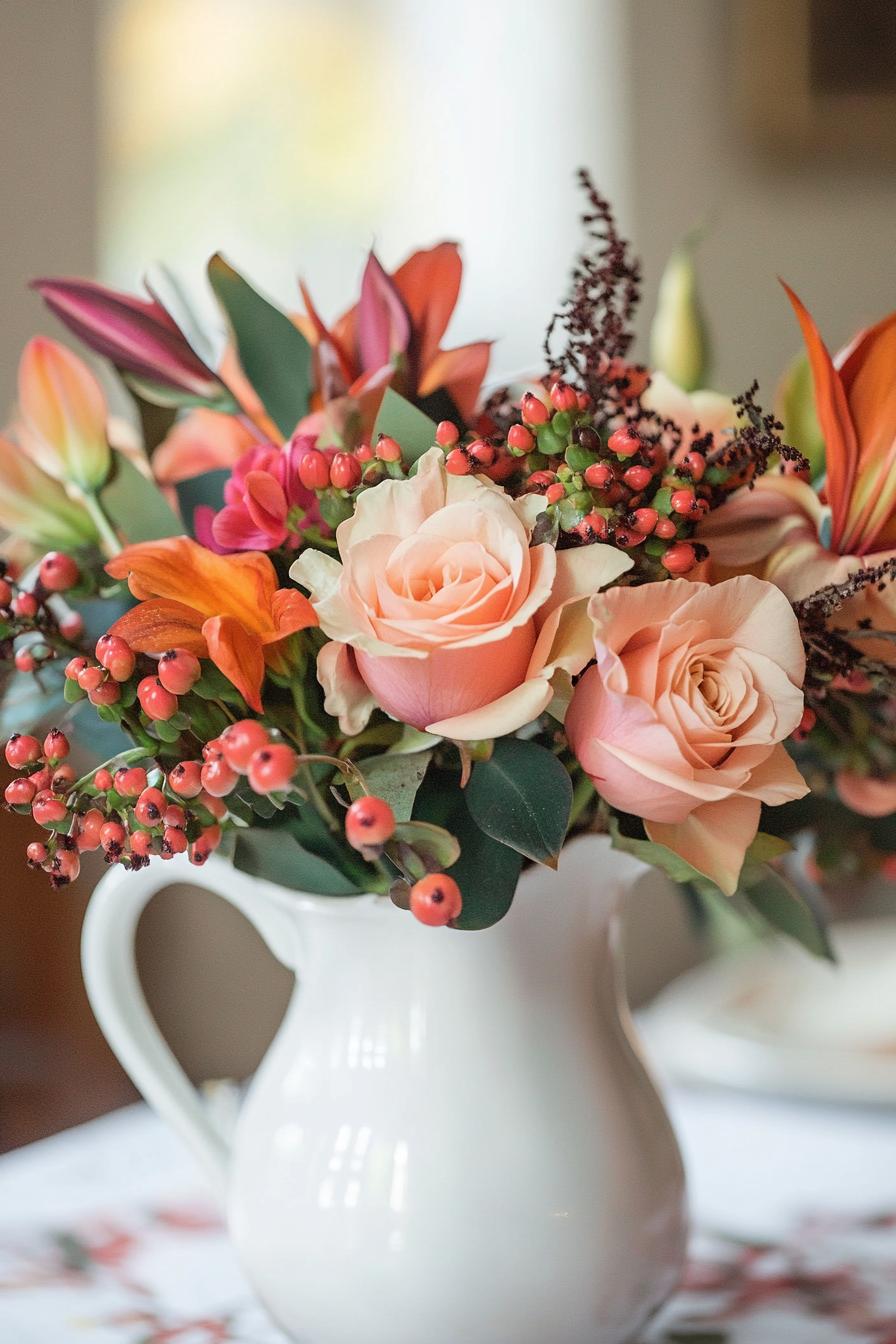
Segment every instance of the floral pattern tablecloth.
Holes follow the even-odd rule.
[[[896,1117],[776,1104],[712,1094],[678,1093],[673,1104],[688,1159],[698,1226],[683,1290],[645,1337],[645,1344],[849,1344],[896,1344]],[[0,1341],[4,1344],[285,1344],[248,1290],[214,1210],[180,1144],[143,1107],[134,1107],[0,1159]]]

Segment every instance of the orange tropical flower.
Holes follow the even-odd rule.
[[[105,483],[111,468],[111,456],[106,429],[108,412],[105,397],[99,383],[85,363],[67,348],[48,338],[35,337],[25,346],[19,366],[18,385],[20,418],[19,437],[23,448],[40,468],[55,479],[89,493],[96,491]]]
[[[187,537],[179,537],[128,546],[105,567],[112,578],[127,580],[132,593],[141,603],[118,620],[110,632],[124,638],[135,651],[158,654],[174,646],[211,660],[257,712],[261,712],[261,689],[266,666],[285,671],[283,641],[293,633],[319,623],[310,602],[294,588],[278,589],[275,569],[266,555],[254,552],[218,556]]]

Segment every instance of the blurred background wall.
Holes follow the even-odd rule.
[[[768,398],[798,339],[774,276],[782,272],[802,293],[834,343],[894,304],[896,184],[885,141],[896,142],[892,115],[843,146],[825,132],[824,111],[807,97],[809,0],[492,0],[119,0],[0,0],[0,180],[4,186],[0,286],[0,404],[12,401],[17,354],[30,334],[53,326],[25,284],[35,274],[90,274],[133,289],[150,262],[164,258],[204,303],[200,276],[209,253],[220,247],[285,304],[298,304],[296,278],[308,278],[324,313],[337,313],[352,298],[366,250],[373,241],[387,264],[444,235],[464,241],[467,283],[451,335],[458,340],[496,336],[495,374],[514,373],[536,358],[546,317],[557,304],[579,238],[574,169],[587,163],[645,260],[645,329],[663,264],[675,243],[695,225],[705,230],[699,261],[716,351],[716,386],[734,392],[756,374]],[[0,1147],[19,1143],[106,1109],[133,1095],[97,1036],[80,985],[76,938],[89,883],[55,896],[19,862],[27,823],[2,815],[0,824]],[[249,1070],[276,1024],[289,984],[238,915],[194,893],[174,890],[154,903],[141,929],[141,961],[152,1005],[195,1078]],[[696,955],[682,910],[656,881],[632,902],[627,933],[633,997],[642,1000]],[[872,22],[892,6],[854,0],[840,15]]]

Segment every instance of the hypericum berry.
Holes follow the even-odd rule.
[[[76,850],[63,848],[58,848],[50,864],[51,884],[56,888],[68,885],[78,879],[80,871],[80,859]]]
[[[817,713],[811,706],[805,706],[800,722],[791,735],[798,742],[805,740],[815,727],[817,722]]]
[[[102,682],[92,690],[88,692],[88,697],[91,704],[98,705],[110,705],[118,702],[121,697],[121,688],[118,682],[107,676],[106,680]]]
[[[699,453],[691,451],[684,456],[679,464],[679,468],[686,473],[694,482],[699,482],[702,478],[706,469],[706,461],[703,455]]]
[[[168,721],[178,710],[177,696],[166,688],[157,676],[147,676],[140,681],[137,688],[137,695],[142,710],[151,720]]]
[[[29,647],[17,650],[14,656],[14,664],[17,671],[21,673],[29,673],[34,672],[37,666],[37,661],[33,653]]]
[[[683,488],[673,492],[671,496],[671,508],[676,514],[684,515],[695,511],[696,499],[694,491],[689,488]]]
[[[12,609],[15,615],[24,619],[32,619],[36,616],[39,609],[39,604],[37,599],[33,593],[26,592],[20,593],[12,600]]]
[[[217,820],[221,820],[226,816],[227,810],[226,804],[220,799],[203,790],[198,797],[197,802]]]
[[[606,517],[595,510],[587,514],[573,530],[579,536],[587,542],[596,541],[606,541],[608,534],[608,526]]]
[[[630,549],[643,543],[645,539],[644,534],[628,528],[617,526],[614,531],[613,538],[616,545],[623,549]]]
[[[136,656],[125,640],[120,637],[107,633],[98,640],[95,651],[98,661],[117,682],[125,682],[132,676],[136,663]]]
[[[355,490],[362,480],[362,466],[353,454],[338,451],[334,456],[330,465],[330,482],[334,488],[350,491]]]
[[[165,827],[162,842],[161,853],[163,858],[186,852],[189,843],[183,830],[177,827]]]
[[[195,797],[202,791],[201,774],[201,763],[197,761],[186,761],[176,764],[169,773],[167,780],[169,788],[178,796],[190,799]]]
[[[70,612],[59,621],[59,629],[62,636],[67,640],[72,642],[80,638],[84,631],[84,617],[78,612]]]
[[[536,426],[544,424],[548,421],[550,413],[546,405],[539,397],[532,393],[527,393],[522,397],[520,409],[522,418],[527,425]]]
[[[6,803],[11,807],[28,806],[32,802],[38,790],[30,777],[20,777],[11,781],[5,788],[4,795]]]
[[[4,579],[0,578],[0,608],[9,608],[10,604],[12,600],[13,592],[11,585]]]
[[[104,793],[109,791],[113,786],[113,778],[111,773],[106,767],[102,767],[96,771],[93,777],[93,785],[96,790]]]
[[[35,868],[43,866],[47,861],[49,857],[49,852],[47,846],[41,842],[35,842],[28,843],[26,850],[26,860],[29,866]]]
[[[459,448],[454,448],[448,454],[445,460],[445,469],[449,474],[457,476],[464,476],[471,473],[472,469],[472,464],[464,451]]]
[[[186,813],[184,808],[177,804],[170,804],[166,807],[163,817],[163,824],[167,827],[174,827],[182,830],[186,828],[187,820]]]
[[[52,763],[63,760],[70,754],[71,747],[66,735],[56,728],[52,728],[47,734],[43,743],[43,754],[48,762]]]
[[[80,674],[83,671],[89,666],[87,659],[82,656],[75,656],[68,661],[65,670],[65,676],[67,680],[77,681]]]
[[[287,744],[270,744],[255,752],[250,759],[248,767],[248,781],[253,791],[262,794],[283,791],[288,789],[297,768],[298,762],[295,752]]]
[[[694,547],[686,542],[676,542],[668,548],[661,558],[661,562],[670,574],[681,575],[686,573],[693,568],[696,563],[697,557]]]
[[[571,411],[578,409],[578,394],[574,388],[561,380],[553,384],[550,390],[551,403],[558,412]]]
[[[198,866],[204,864],[220,843],[222,834],[220,826],[213,826],[204,829],[199,838],[189,846],[188,855],[190,862]]]
[[[656,509],[649,507],[643,507],[635,510],[632,515],[633,523],[635,530],[646,536],[653,532],[659,520],[659,515]]]
[[[115,791],[125,797],[139,797],[147,788],[148,783],[146,770],[141,767],[120,767],[113,775],[113,784]]]
[[[148,858],[152,850],[154,840],[150,832],[145,830],[138,830],[130,834],[129,839],[130,852],[140,858]]]
[[[319,449],[310,449],[301,457],[298,468],[298,474],[302,485],[309,490],[323,490],[330,484],[330,465],[324,454]]]
[[[462,897],[458,885],[454,879],[445,873],[432,873],[427,875],[413,885],[410,896],[410,911],[422,923],[434,927],[446,925],[459,916],[462,910]]]
[[[49,789],[51,785],[53,772],[49,766],[44,765],[36,771],[30,774],[29,778],[38,792]]]
[[[566,495],[566,490],[564,485],[560,482],[555,482],[548,486],[545,492],[545,497],[548,504],[555,504],[560,502]]]
[[[65,793],[69,791],[76,779],[76,772],[70,764],[62,764],[57,767],[52,775],[49,786],[54,793]]]
[[[375,455],[370,444],[366,442],[362,442],[354,449],[354,455],[359,463],[364,464],[374,460]]]
[[[95,808],[89,810],[79,818],[78,829],[75,839],[79,852],[94,851],[100,847],[102,829],[106,822],[104,815],[100,810]]]
[[[524,455],[531,451],[535,442],[534,438],[530,430],[524,424],[513,424],[507,432],[507,444],[511,451],[516,454]]]
[[[399,462],[402,457],[402,451],[400,445],[392,436],[380,434],[375,445],[375,456],[381,460],[388,462]]]
[[[77,681],[80,688],[88,693],[97,689],[106,679],[105,669],[95,664],[88,664],[78,673]]]
[[[54,795],[48,789],[38,793],[35,797],[32,804],[32,816],[37,824],[43,826],[51,826],[61,822],[68,816],[68,811],[62,799]]]
[[[532,473],[528,478],[527,485],[532,489],[542,492],[557,480],[555,473],[547,470],[540,470]]]
[[[138,822],[144,827],[153,828],[161,824],[162,818],[168,804],[164,794],[157,787],[148,787],[140,795],[134,808],[134,814]]]
[[[459,440],[459,430],[457,425],[452,422],[447,420],[443,420],[437,425],[436,434],[436,442],[440,447],[447,448],[453,447]]]
[[[200,772],[201,783],[205,791],[214,797],[222,798],[229,794],[236,786],[239,781],[239,775],[228,763],[222,754],[219,758],[207,760]]]
[[[127,833],[124,827],[120,822],[112,821],[106,821],[100,829],[100,843],[109,858],[117,858],[123,852],[127,839]]]
[[[201,666],[198,658],[186,649],[172,649],[163,653],[158,663],[158,678],[164,688],[176,696],[188,693],[201,675]]]
[[[467,446],[467,453],[474,463],[483,468],[493,467],[497,458],[497,452],[495,446],[485,438],[477,438]]]
[[[669,518],[659,518],[654,529],[656,535],[662,539],[668,540],[674,538],[677,532],[676,524]]]
[[[250,760],[254,753],[267,745],[270,740],[269,733],[261,722],[251,719],[245,719],[230,725],[226,728],[219,739],[221,751],[228,765],[241,774],[245,774],[248,769]]]
[[[347,810],[345,818],[345,828],[346,838],[351,846],[363,854],[371,850],[378,852],[382,847],[394,835],[396,823],[394,813],[390,805],[384,799],[374,796],[364,796],[353,802]]]
[[[639,435],[629,426],[620,426],[609,436],[608,447],[610,451],[621,457],[630,457],[637,453],[642,447],[642,441]]]
[[[80,570],[75,560],[64,552],[54,551],[46,554],[40,563],[39,576],[41,584],[49,592],[66,592],[76,585],[80,577]]]
[[[22,769],[29,765],[36,763],[41,757],[41,744],[33,735],[15,733],[9,739],[6,745],[5,754],[7,763],[15,769]]]
[[[585,484],[591,488],[604,490],[615,481],[615,475],[611,467],[605,463],[595,463],[588,466],[584,473]]]
[[[652,472],[647,466],[635,465],[628,468],[623,474],[623,480],[628,487],[635,491],[640,491],[645,489],[649,485],[652,478]]]
[[[202,756],[204,761],[218,760],[223,757],[223,740],[219,737],[210,740],[202,746]]]

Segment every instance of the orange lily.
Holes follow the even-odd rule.
[[[471,421],[489,360],[491,343],[485,340],[451,350],[440,349],[440,343],[459,297],[463,266],[457,244],[445,241],[432,248],[413,253],[390,277],[371,251],[362,282],[360,301],[328,328],[320,317],[304,284],[302,290],[308,316],[301,324],[304,333],[317,349],[319,371],[318,382],[328,402],[343,392],[356,397],[373,381],[379,386],[383,369],[393,368],[392,385],[408,399],[419,402],[444,389],[465,422]]]
[[[875,569],[896,554],[896,312],[859,334],[855,341],[835,358],[830,356],[810,315],[795,293],[784,286],[802,328],[813,378],[815,406],[824,445],[826,477],[822,498],[808,482],[779,472],[760,477],[753,490],[740,490],[701,524],[697,535],[709,546],[714,578],[748,570],[778,585],[792,601],[804,598],[827,584],[842,583],[860,569]],[[851,630],[864,620],[883,633],[896,632],[896,585],[878,586],[871,584],[844,603],[837,615],[837,627]],[[887,640],[862,639],[862,652],[892,662],[894,645]]]
[[[831,513],[830,549],[841,555],[862,555],[896,546],[896,312],[859,334],[851,346],[832,359],[809,312],[790,288],[784,285],[801,327],[812,370],[817,414],[824,440],[827,472],[826,494]]]
[[[183,648],[213,662],[258,713],[262,710],[261,691],[266,665],[282,671],[286,668],[282,641],[301,629],[319,624],[310,602],[294,588],[278,589],[276,571],[267,556],[254,552],[218,556],[187,537],[179,537],[128,546],[105,567],[112,578],[128,581],[130,591],[141,602],[117,621],[110,632],[124,638],[136,652],[159,654],[172,647]]]

